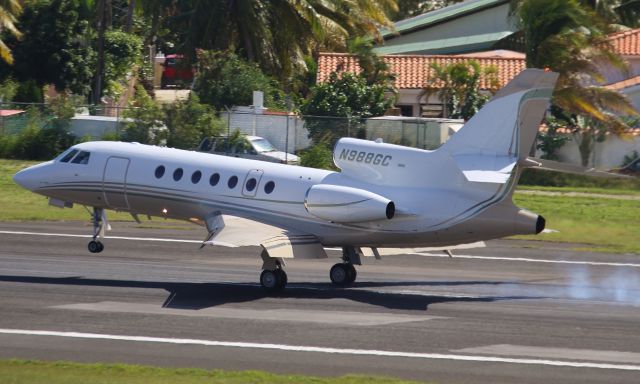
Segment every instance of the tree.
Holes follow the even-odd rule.
[[[156,145],[163,144],[166,139],[166,129],[163,124],[163,120],[165,116],[160,105],[149,96],[142,86],[137,85],[134,98],[130,102],[130,108],[125,111],[124,117],[129,120],[125,125],[123,140],[131,142],[138,142],[144,144],[152,144]]]
[[[312,89],[310,97],[301,105],[301,111],[305,119],[305,127],[310,131],[309,135],[315,143],[327,142],[330,146],[340,137],[363,133],[362,119],[383,115],[386,110],[392,106],[393,100],[386,95],[387,89],[384,84],[376,84],[368,85],[365,77],[346,72],[339,75],[333,72],[327,82],[317,85]]]
[[[373,42],[370,38],[366,38],[357,36],[350,40],[347,47],[350,54],[354,55],[361,70],[361,74],[366,80],[368,85],[379,84],[386,86],[391,90],[392,88],[391,83],[395,78],[394,74],[391,73],[388,64],[379,56],[373,51]]]
[[[20,38],[22,34],[21,33],[16,26],[17,18],[22,12],[22,6],[20,0],[4,0],[0,2],[0,31],[7,31],[16,38]],[[0,57],[8,64],[13,64],[13,57],[10,48],[6,45],[4,41],[0,39]]]
[[[397,2],[398,10],[392,14],[392,20],[396,21],[420,15],[424,13],[451,5],[463,1],[461,0],[433,0],[429,1],[419,0],[398,0]]]
[[[226,128],[226,124],[217,117],[215,111],[211,106],[200,103],[199,98],[193,92],[188,99],[172,104],[165,108],[166,116],[166,124],[168,131],[167,146],[184,149],[191,149],[196,148],[203,138],[220,135]]]
[[[640,26],[640,1],[636,0],[581,0],[584,4],[589,6],[600,16],[610,23],[622,25],[633,28]]]
[[[284,109],[284,95],[275,81],[263,73],[257,65],[242,59],[232,52],[210,51],[200,51],[198,61],[198,77],[194,86],[194,91],[203,103],[211,104],[218,112],[226,107],[242,105],[252,105],[253,91],[263,91],[265,96],[265,106],[271,108]]]
[[[69,91],[79,94],[86,94],[89,89],[89,85],[92,74],[93,51],[85,39],[88,34],[88,22],[79,17],[79,7],[74,0],[37,0],[28,3],[19,19],[18,26],[23,33],[22,39],[18,42],[14,37],[12,41],[14,57],[16,65],[10,68],[18,80],[23,81],[33,80],[41,87],[46,84],[53,84],[58,91]]]
[[[434,63],[429,67],[434,76],[430,76],[423,92],[428,96],[436,92],[443,104],[443,117],[468,120],[489,100],[490,95],[498,89],[499,85],[497,74],[497,68],[493,66],[482,67],[475,59],[463,62],[441,65]],[[481,79],[486,85],[488,94],[480,92]]]
[[[593,9],[577,0],[512,0],[512,11],[524,33],[528,67],[547,68],[559,73],[559,78],[554,93],[552,102],[562,110],[568,125],[572,128],[581,148],[583,166],[588,165],[590,149],[595,138],[599,136],[602,130],[620,135],[628,128],[620,115],[636,115],[637,113],[626,97],[618,92],[594,85],[605,81],[600,68],[613,67],[624,69],[625,63],[612,49],[607,40],[607,33],[611,31],[609,23],[597,14]]]
[[[142,41],[138,36],[120,31],[112,30],[105,33],[104,52],[104,83],[105,94],[115,96],[119,95],[121,89],[120,82],[125,79],[128,75],[133,74],[135,69],[141,62],[141,57]]]
[[[293,73],[303,69],[303,56],[311,53],[317,42],[323,42],[328,35],[340,40],[343,48],[348,37],[358,35],[379,36],[379,26],[393,27],[386,14],[396,8],[394,0],[312,0],[292,1],[240,0],[222,1],[190,0],[177,6],[183,11],[172,21],[177,24],[176,29],[186,31],[183,40],[184,51],[188,54],[193,54],[197,48],[219,50],[228,50],[241,55],[249,61],[259,63],[265,72],[276,77],[283,83],[288,83]]]

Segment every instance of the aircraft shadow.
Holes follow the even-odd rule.
[[[490,295],[475,297],[427,295],[408,292],[384,292],[364,290],[360,288],[403,286],[451,286],[515,284],[510,281],[467,281],[407,282],[358,282],[351,288],[336,288],[328,283],[315,283],[291,284],[281,293],[269,296],[259,285],[236,283],[204,283],[141,281],[104,279],[89,279],[78,276],[70,277],[47,277],[0,275],[0,281],[4,282],[61,285],[134,288],[152,288],[166,290],[169,294],[162,306],[168,308],[197,310],[232,303],[250,302],[270,297],[278,299],[316,299],[320,300],[337,299],[344,299],[396,310],[427,310],[430,304],[461,302],[476,302],[487,303],[511,300],[542,299],[546,297],[518,295],[494,296]]]

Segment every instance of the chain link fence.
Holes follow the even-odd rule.
[[[221,113],[220,118],[226,132],[221,132],[221,136],[230,136],[237,131],[245,135],[264,137],[278,150],[289,153],[298,153],[318,143],[324,144],[330,149],[340,137],[350,137],[371,140],[381,139],[385,142],[429,150],[437,148],[449,138],[462,124],[461,120],[391,116],[379,117],[366,119],[317,116],[301,116],[285,112],[257,111],[239,109]],[[84,105],[73,106],[72,117],[65,124],[67,132],[81,140],[99,140],[105,137],[118,137],[124,132],[125,124],[132,120],[124,117],[128,108]],[[61,115],[60,106],[51,104],[15,103],[0,103],[0,136],[17,135],[28,127],[48,128]]]

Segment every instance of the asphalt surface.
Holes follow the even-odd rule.
[[[86,252],[87,238],[27,234],[89,234],[87,223],[0,223],[0,358],[27,358],[89,362],[122,362],[163,366],[233,369],[260,369],[275,372],[319,375],[376,374],[443,383],[639,383],[640,377],[640,257],[633,255],[611,255],[572,251],[575,245],[517,241],[490,241],[487,248],[460,251],[453,260],[440,254],[390,256],[379,261],[367,258],[358,270],[358,280],[353,288],[335,289],[327,282],[332,260],[292,261],[286,264],[290,284],[282,295],[269,298],[257,283],[261,264],[256,247],[238,248],[209,247],[199,252],[197,243],[107,239],[105,252],[96,255]],[[201,240],[205,234],[202,228],[170,224],[161,229],[115,223],[111,236]]]

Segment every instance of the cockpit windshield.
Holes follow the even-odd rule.
[[[66,163],[70,161],[79,151],[76,149],[71,149],[65,154],[61,155],[60,162]]]
[[[71,148],[66,152],[63,153],[57,158],[59,162],[63,163],[84,164],[88,164],[90,156],[90,152],[85,151],[81,151],[75,148]]]
[[[85,151],[81,151],[72,161],[72,163],[77,164],[88,164],[89,159],[90,157],[90,153]]]

